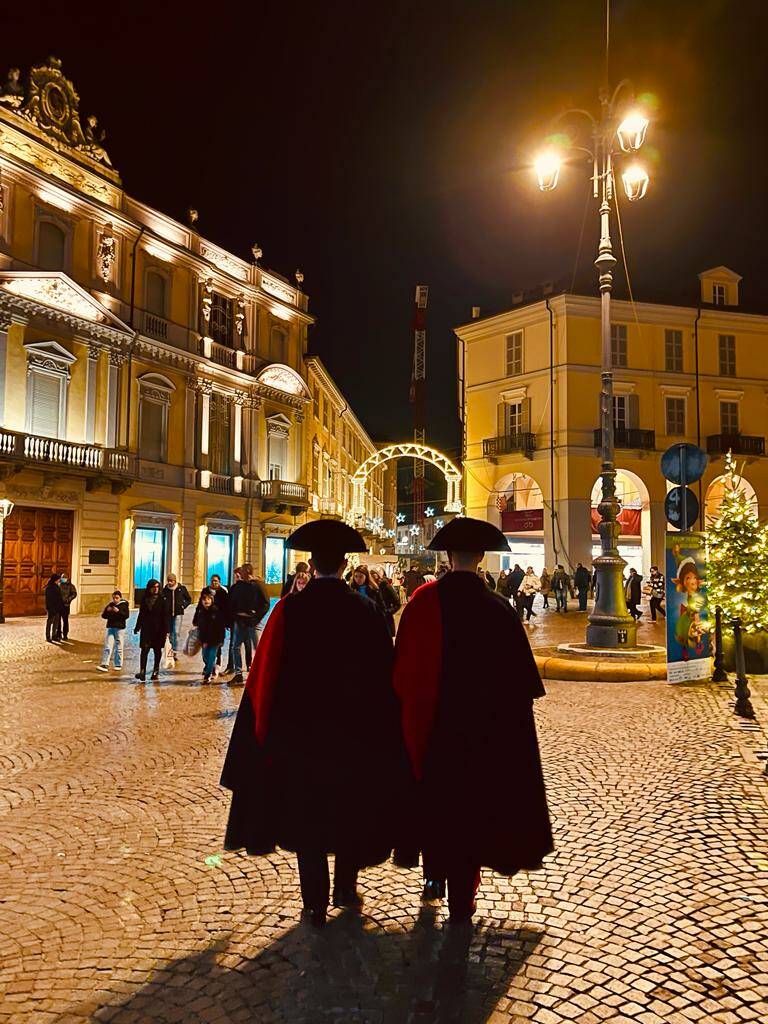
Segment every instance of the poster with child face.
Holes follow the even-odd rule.
[[[706,566],[705,537],[702,533],[671,533],[666,534],[666,614],[668,681],[674,683],[711,678],[709,619]]]

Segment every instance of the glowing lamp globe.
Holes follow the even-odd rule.
[[[645,169],[638,165],[634,165],[626,170],[622,175],[622,179],[628,200],[632,202],[641,199],[645,196],[649,183],[649,177]]]
[[[538,186],[541,191],[549,191],[556,188],[558,181],[561,163],[559,156],[555,153],[550,151],[542,154],[534,160],[534,168],[537,176]]]
[[[620,123],[617,130],[617,136],[621,149],[627,153],[636,151],[643,145],[649,122],[642,114],[636,111],[632,111]]]

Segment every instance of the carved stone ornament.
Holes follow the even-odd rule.
[[[203,282],[201,296],[201,309],[206,335],[208,332],[208,326],[210,321],[212,305],[213,283],[213,279],[209,277]]]
[[[248,403],[249,396],[245,392],[241,391],[236,391],[233,399],[235,404],[242,407]]]
[[[245,319],[245,297],[243,293],[239,293],[236,300],[235,326],[238,335],[241,339],[244,333]]]
[[[90,301],[59,277],[52,276],[48,277],[42,276],[21,277],[3,281],[2,287],[13,294],[25,297],[66,312],[88,321],[103,321],[104,317],[99,311],[94,302]]]
[[[213,392],[213,385],[211,381],[202,379],[197,379],[195,382],[195,390],[199,393],[203,395],[211,396]]]
[[[16,498],[23,498],[35,500],[55,501],[58,504],[73,504],[78,503],[81,499],[82,495],[77,492],[71,491],[54,491],[50,485],[44,485],[37,489],[20,487],[13,485],[8,485],[6,489]]]
[[[248,277],[248,270],[240,261],[225,252],[206,243],[201,243],[200,248],[200,253],[202,257],[222,271],[241,280],[246,281]]]
[[[109,352],[109,361],[112,366],[121,367],[127,362],[127,357],[124,353],[113,351]]]
[[[89,344],[88,349],[88,359],[93,360],[98,360],[99,357],[102,350],[100,346],[92,344]]]
[[[99,238],[97,257],[99,272],[105,283],[109,283],[112,279],[113,272],[116,256],[116,241],[112,233],[112,224],[108,223]]]
[[[26,90],[19,85],[19,69],[11,69],[0,96],[0,103],[12,109],[58,142],[91,158],[111,168],[111,162],[104,148],[105,133],[99,130],[97,120],[92,114],[87,118],[85,130],[81,125],[79,109],[79,97],[71,82],[64,77],[61,71],[61,60],[55,57],[49,57],[48,62],[31,69]]]
[[[301,379],[295,372],[282,365],[269,365],[259,375],[259,383],[290,395],[304,395],[305,388]]]

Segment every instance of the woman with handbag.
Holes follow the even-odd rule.
[[[152,681],[158,680],[162,654],[170,627],[168,609],[161,591],[161,584],[157,579],[148,580],[133,633],[140,635],[140,668],[135,678],[141,682],[145,682],[149,651],[154,653],[154,663],[151,677]]]

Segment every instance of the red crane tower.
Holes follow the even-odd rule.
[[[413,325],[414,335],[414,351],[410,395],[410,401],[413,409],[414,443],[425,445],[426,411],[426,312],[428,297],[428,285],[417,285],[415,292],[415,299]],[[420,459],[414,459],[413,468],[414,481],[413,486],[414,522],[420,525],[424,519],[424,495],[425,489],[424,462]]]

